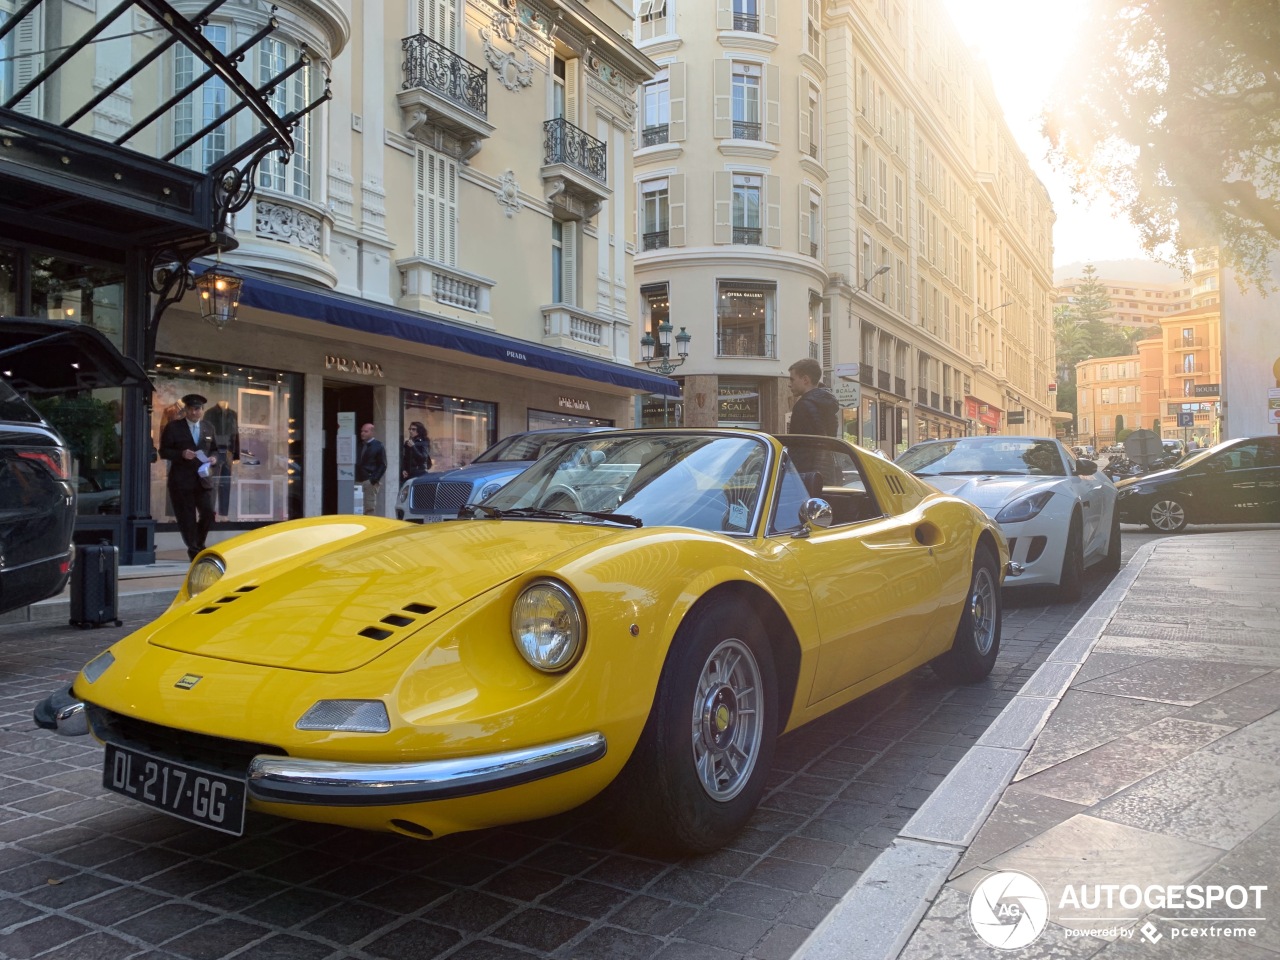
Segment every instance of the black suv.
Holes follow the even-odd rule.
[[[74,553],[72,543],[76,512],[76,492],[71,478],[69,450],[57,432],[6,382],[0,378],[0,614],[59,593],[66,585]]]

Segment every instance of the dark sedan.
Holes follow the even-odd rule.
[[[1206,524],[1280,522],[1280,436],[1265,436],[1227,441],[1205,450],[1194,452],[1170,469],[1122,480],[1116,484],[1119,494],[1117,503],[1121,523],[1144,524],[1157,532],[1170,533],[1180,531],[1188,524]]]
[[[67,582],[72,559],[72,536],[76,512],[76,497],[70,474],[70,455],[60,436],[4,380],[0,380],[0,613],[46,598],[61,591]]]

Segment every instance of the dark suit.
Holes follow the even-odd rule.
[[[193,439],[189,421],[184,417],[166,425],[161,435],[160,456],[169,461],[168,490],[182,537],[190,559],[206,546],[205,541],[215,515],[212,481],[197,474],[202,462],[198,458],[184,459],[183,452],[187,450],[199,450],[210,456],[219,451],[214,431],[204,423],[200,423],[200,441],[198,445]]]

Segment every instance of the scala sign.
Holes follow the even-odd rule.
[[[845,380],[837,380],[832,388],[832,392],[841,406],[846,408],[857,407],[860,402],[860,395],[861,385],[857,382],[852,382]]]

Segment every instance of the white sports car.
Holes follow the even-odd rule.
[[[972,502],[1000,524],[1009,542],[1011,560],[1025,568],[1016,585],[1056,585],[1063,600],[1080,598],[1085,567],[1097,564],[1108,573],[1119,569],[1121,560],[1119,518],[1116,509],[1117,489],[1092,460],[1077,459],[1056,439],[1015,436],[989,436],[927,441],[913,446],[896,459],[897,464],[943,491]]]

